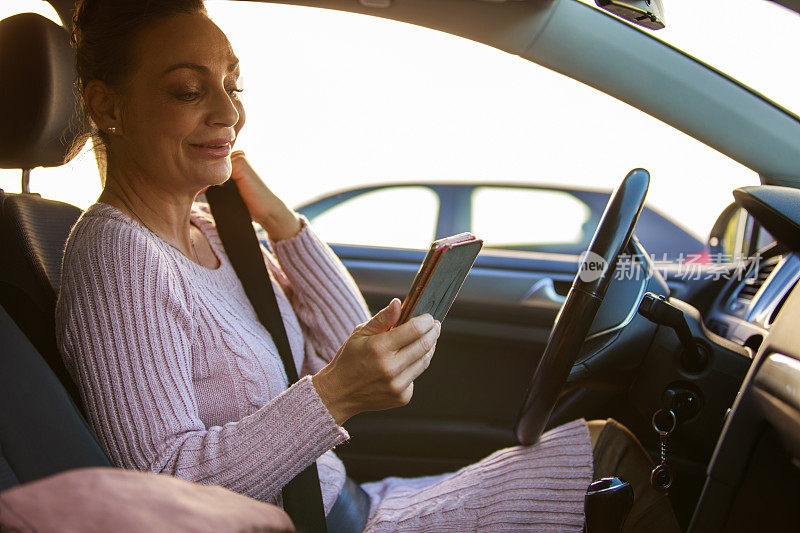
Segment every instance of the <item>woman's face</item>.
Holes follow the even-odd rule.
[[[238,96],[239,63],[225,35],[212,21],[202,15],[177,15],[158,22],[142,32],[134,50],[136,60],[133,72],[121,93],[120,107],[121,131],[112,137],[114,172],[128,173],[154,180],[165,193],[196,192],[208,186],[223,183],[231,174],[230,151],[236,136],[244,121],[243,108]]]

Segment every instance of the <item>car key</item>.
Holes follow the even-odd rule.
[[[659,436],[661,461],[651,472],[650,481],[652,487],[662,492],[666,492],[671,486],[674,480],[674,475],[672,467],[666,464],[666,457],[667,439],[668,435],[674,431],[677,421],[675,413],[672,410],[660,409],[654,413],[652,420],[652,426]]]

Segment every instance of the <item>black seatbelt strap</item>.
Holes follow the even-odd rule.
[[[298,376],[287,335],[262,253],[246,206],[233,179],[221,185],[208,188],[206,194],[217,229],[227,255],[260,321],[271,335],[278,349],[290,385],[298,381]],[[288,483],[282,490],[284,508],[292,519],[297,529],[307,533],[326,532],[326,523],[316,462],[309,466]]]

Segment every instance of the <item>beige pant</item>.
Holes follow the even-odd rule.
[[[623,533],[643,532],[652,533],[669,533],[681,531],[667,494],[656,490],[650,484],[650,473],[654,466],[652,461],[636,437],[626,428],[613,419],[602,421],[594,421],[589,423],[593,444],[594,479],[600,479],[604,477],[619,477],[630,483],[634,491],[634,502],[630,513],[622,528]]]

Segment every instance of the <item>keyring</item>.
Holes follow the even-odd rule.
[[[660,435],[667,435],[671,433],[676,427],[677,421],[675,413],[671,410],[660,409],[655,412],[652,418],[652,425],[655,431]],[[671,418],[671,425],[668,430],[664,430],[660,429],[658,424],[656,420],[658,416],[663,413],[668,413]]]

